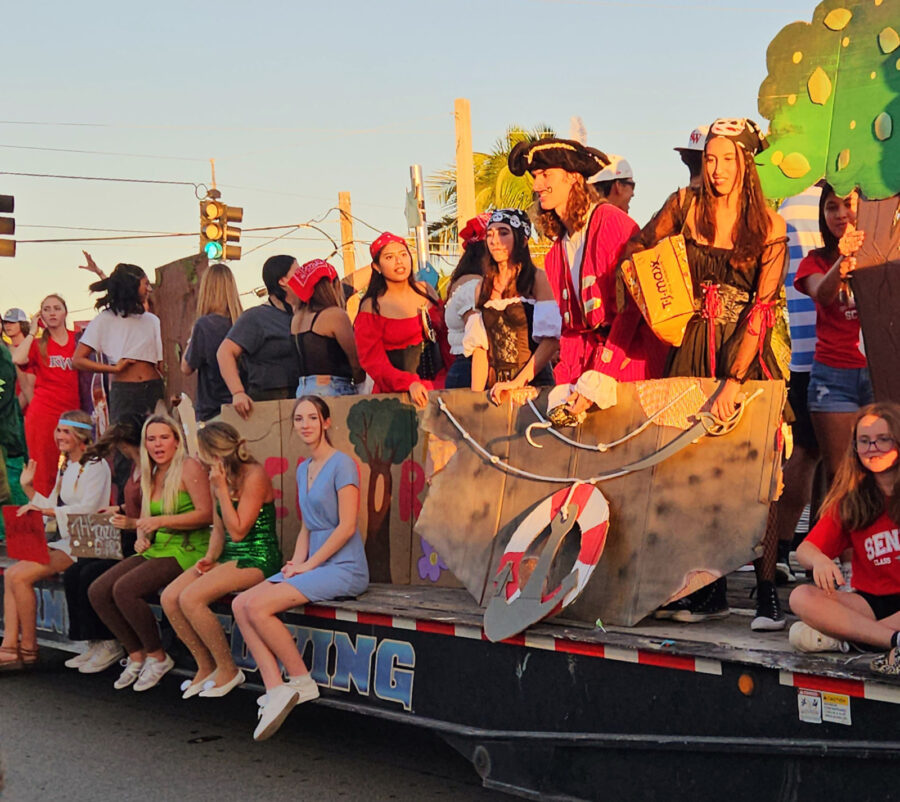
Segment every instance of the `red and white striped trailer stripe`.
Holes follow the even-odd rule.
[[[526,633],[502,641],[500,643],[631,663],[722,676],[722,663],[714,659],[578,641]],[[308,616],[332,620],[479,640],[487,640],[482,627],[430,620],[420,620],[311,604],[299,609]],[[900,685],[861,680],[853,680],[782,671],[778,672],[780,684],[800,688],[835,693],[876,701],[900,704]]]

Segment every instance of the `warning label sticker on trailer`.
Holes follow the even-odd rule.
[[[824,721],[834,723],[846,725],[851,725],[851,720],[850,697],[846,695],[822,692],[822,717]]]
[[[818,691],[798,689],[798,703],[799,717],[802,722],[819,724],[822,723],[822,700],[821,695]]]
[[[801,688],[798,692],[798,710],[800,720],[807,723],[821,724],[823,722],[851,725],[850,696]]]

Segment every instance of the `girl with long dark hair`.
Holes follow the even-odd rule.
[[[836,195],[832,187],[827,184],[822,189],[819,205],[819,226],[825,247],[811,251],[801,262],[794,280],[794,287],[812,298],[816,306],[816,343],[807,396],[811,419],[829,478],[834,476],[852,438],[853,423],[860,408],[872,402],[874,398],[865,356],[860,349],[860,326],[856,306],[848,280],[856,264],[856,255],[866,235],[855,228],[857,192],[844,197]]]
[[[499,402],[504,392],[520,388],[530,383],[547,385],[554,383],[548,362],[558,349],[561,319],[545,274],[537,269],[532,260],[528,243],[532,227],[526,213],[516,209],[501,209],[491,215],[486,233],[487,253],[484,260],[483,277],[476,293],[476,313],[467,320],[464,350],[473,357],[471,390],[482,391],[490,384],[492,399]]]
[[[354,323],[355,338],[361,366],[374,380],[374,392],[408,392],[413,403],[420,408],[426,406],[429,390],[444,387],[444,365],[450,362],[441,303],[434,291],[424,282],[417,281],[413,275],[412,256],[405,240],[386,231],[370,245],[370,254],[373,260],[371,278]]]
[[[145,418],[154,411],[157,402],[165,396],[162,369],[163,354],[159,317],[146,310],[151,288],[147,274],[137,265],[119,263],[109,276],[90,285],[91,292],[104,294],[94,303],[99,313],[87,326],[75,350],[73,362],[76,369],[111,374],[109,398],[109,420],[113,423],[135,416]],[[89,358],[92,352],[105,361]]]
[[[855,415],[851,441],[840,464],[833,484],[823,504],[820,519],[797,550],[797,558],[812,574],[814,584],[796,587],[790,597],[791,610],[802,619],[791,627],[790,643],[803,652],[848,651],[848,640],[891,651],[871,663],[874,671],[892,676],[900,676],[900,546],[896,535],[900,524],[900,406],[893,403],[876,403],[863,408]],[[853,555],[852,593],[835,593],[846,582],[834,559],[851,546]]]
[[[444,312],[449,350],[453,360],[447,371],[445,385],[447,389],[471,387],[472,357],[464,353],[463,344],[466,322],[475,312],[476,295],[483,272],[486,251],[485,239],[490,213],[482,213],[468,221],[459,235],[462,242],[463,252],[449,280]]]
[[[753,158],[767,146],[756,123],[742,119],[718,119],[712,124],[704,149],[703,181],[698,193],[683,189],[674,195],[641,234],[647,247],[670,235],[684,234],[695,299],[695,312],[687,324],[682,344],[670,352],[666,372],[667,376],[696,376],[723,379],[723,387],[712,401],[711,412],[722,420],[732,417],[744,381],[759,379],[784,379],[771,347],[771,329],[774,322],[774,307],[782,284],[787,254],[786,226],[782,218],[766,206]],[[763,541],[764,555],[755,561],[757,576],[757,611],[750,627],[755,630],[780,630],[786,624],[774,584],[777,543],[773,504]],[[729,615],[724,578],[656,612],[657,616],[691,623]]]

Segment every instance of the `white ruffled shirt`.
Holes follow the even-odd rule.
[[[528,303],[534,306],[531,337],[536,341],[544,339],[560,337],[562,322],[556,302],[551,300],[537,301],[533,299],[518,296],[510,298],[493,299],[486,302],[485,306],[493,309],[502,310],[514,303]],[[487,334],[481,313],[479,311],[469,317],[466,323],[462,346],[464,355],[469,356],[478,348],[488,350],[489,344]]]
[[[448,341],[451,354],[456,355],[464,354],[463,342],[466,326],[465,315],[475,308],[477,290],[480,286],[480,282],[477,277],[457,285],[445,304],[444,317],[448,332]]]
[[[104,460],[89,462],[82,466],[77,462],[69,462],[63,475],[61,483],[57,482],[60,489],[57,495],[56,485],[50,495],[46,496],[36,492],[30,502],[36,506],[55,509],[60,539],[49,544],[49,547],[71,556],[71,546],[68,528],[68,514],[77,513],[85,514],[94,513],[110,504],[111,474],[108,463]],[[58,498],[62,498],[63,504],[57,506]]]

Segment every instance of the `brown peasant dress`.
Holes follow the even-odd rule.
[[[784,379],[771,346],[771,335],[775,317],[775,305],[782,285],[787,251],[787,237],[767,242],[757,262],[745,268],[736,268],[731,262],[734,251],[698,243],[692,239],[686,221],[691,199],[679,202],[678,193],[674,193],[663,208],[643,230],[641,238],[646,247],[652,246],[665,237],[680,233],[684,234],[694,293],[694,314],[688,322],[682,344],[670,352],[665,373],[668,377],[680,376],[749,379]]]

